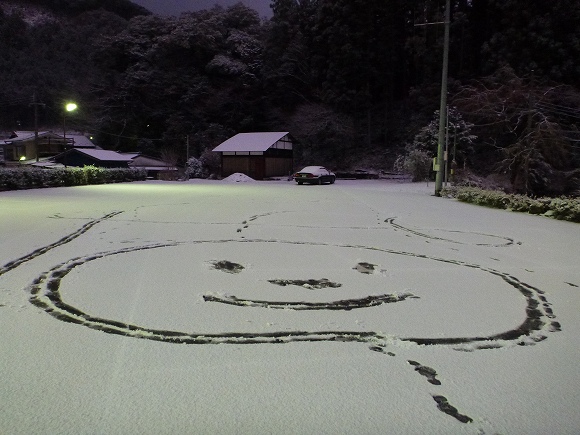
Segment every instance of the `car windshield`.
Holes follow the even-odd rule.
[[[317,166],[308,166],[299,171],[300,172],[317,172],[323,170],[323,171],[327,170],[323,167]]]

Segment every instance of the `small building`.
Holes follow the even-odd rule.
[[[221,154],[221,176],[226,177],[235,173],[242,173],[256,180],[272,177],[289,175],[293,169],[293,149],[294,141],[288,132],[256,132],[252,133],[241,133],[234,136],[212,150]]]
[[[124,155],[114,151],[98,149],[78,149],[74,148],[66,151],[55,156],[53,159],[56,163],[59,163],[65,166],[82,167],[91,165],[99,167],[110,168],[129,168],[129,164],[132,160],[131,155]]]
[[[87,149],[97,149],[88,137],[78,134],[67,134],[66,138],[59,134],[49,131],[44,131],[38,132],[38,140],[34,131],[16,131],[11,134],[9,138],[0,141],[0,154],[4,162],[8,164],[23,161],[39,160],[54,156],[67,150],[72,148]]]
[[[123,153],[121,154],[130,158],[129,167],[137,169],[143,169],[147,171],[147,177],[155,179],[175,179],[178,175],[178,168],[158,159],[137,153]]]

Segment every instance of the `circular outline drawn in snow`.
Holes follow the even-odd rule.
[[[452,243],[457,244],[470,244],[475,246],[500,247],[506,247],[516,244],[521,246],[521,242],[517,242],[512,238],[476,232],[467,232],[456,230],[433,229],[431,232],[440,232],[446,234],[455,234],[481,237],[482,239],[492,239],[501,241],[500,243],[478,242],[477,243],[458,240],[428,234],[425,230],[414,229],[406,227],[395,222],[396,218],[387,218],[384,222],[390,225],[395,231],[400,230],[409,233],[409,234],[427,239]]]
[[[168,330],[155,329],[119,321],[92,316],[62,300],[60,286],[62,279],[74,269],[89,262],[107,257],[139,251],[180,246],[189,244],[185,242],[178,242],[140,246],[109,251],[72,259],[58,265],[37,277],[29,288],[30,294],[30,302],[57,319],[108,333],[171,343],[192,344],[207,344],[228,343],[245,344],[268,343],[285,343],[299,341],[349,341],[373,343],[381,343],[401,341],[415,343],[421,345],[452,345],[459,350],[469,350],[502,347],[509,343],[521,345],[532,344],[546,339],[546,333],[560,330],[560,326],[557,322],[543,291],[521,281],[512,275],[493,269],[470,263],[408,252],[357,245],[346,245],[318,242],[303,242],[261,239],[245,239],[241,240],[209,240],[189,242],[193,244],[255,243],[294,245],[323,246],[337,248],[351,248],[363,251],[410,257],[423,260],[454,265],[482,271],[499,278],[523,295],[526,301],[525,319],[518,327],[501,333],[485,336],[433,338],[423,337],[396,337],[373,331],[347,331],[335,330],[313,331],[299,330],[271,332],[256,332],[196,333]],[[263,306],[274,305],[274,301],[259,301]],[[212,300],[212,302],[231,303],[235,301],[231,300]],[[239,305],[252,306],[252,301],[245,300]],[[358,307],[354,305],[344,309],[360,308],[365,307],[364,303]]]

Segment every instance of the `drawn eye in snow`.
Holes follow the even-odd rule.
[[[239,273],[245,268],[241,265],[227,260],[222,260],[220,261],[216,261],[211,263],[212,265],[215,269],[224,271],[230,273]]]

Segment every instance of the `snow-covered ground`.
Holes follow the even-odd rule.
[[[299,186],[285,180],[262,182],[238,179],[231,181],[149,182],[8,192],[0,192],[0,434],[580,434],[580,225],[474,206],[432,196],[433,185],[396,183],[382,180],[342,181],[326,186]]]

